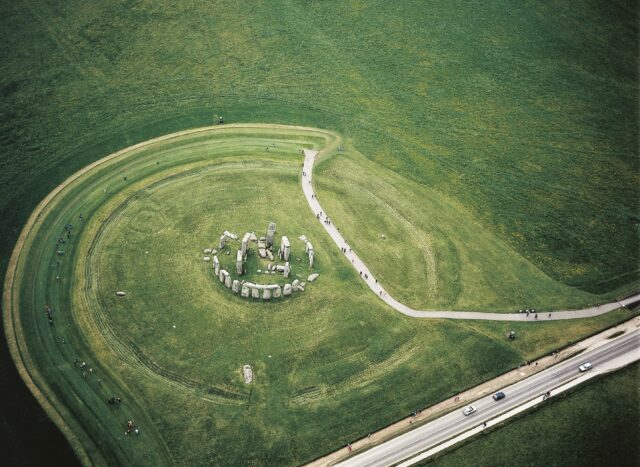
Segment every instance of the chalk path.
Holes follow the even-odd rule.
[[[312,180],[313,167],[318,151],[304,150],[304,161],[302,171],[302,189],[312,211],[332,239],[347,259],[359,273],[367,285],[380,299],[399,312],[410,317],[421,318],[438,318],[476,320],[511,321],[526,321],[533,322],[594,317],[622,307],[640,300],[640,293],[619,301],[615,301],[597,306],[578,310],[560,311],[532,313],[528,315],[524,313],[499,313],[468,311],[422,310],[413,309],[398,301],[388,294],[365,264],[351,248],[332,221],[327,216],[315,195]]]

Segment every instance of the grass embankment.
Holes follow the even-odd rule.
[[[303,462],[402,417],[416,408],[428,405],[622,318],[627,312],[617,312],[594,319],[535,325],[519,324],[516,342],[505,338],[511,324],[413,320],[385,307],[363,284],[312,214],[300,190],[300,147],[323,147],[331,137],[319,132],[226,128],[160,142],[111,160],[73,182],[47,208],[27,239],[19,265],[19,315],[34,378],[60,411],[93,460],[102,458],[107,463],[143,463],[236,464],[241,460],[263,464],[291,465]],[[314,242],[319,279],[300,295],[270,303],[254,303],[233,295],[214,278],[210,263],[202,262],[202,249],[213,246],[222,231],[264,230],[269,220],[278,223],[278,235],[287,234],[293,239],[294,259],[303,251],[297,236],[303,233]],[[248,387],[243,384],[240,369],[247,362],[255,368],[256,383]],[[124,436],[124,422],[132,417],[143,432],[139,437]],[[68,222],[75,224],[72,235],[62,247],[56,243]],[[54,325],[51,329],[42,310],[46,303],[54,307]],[[105,404],[110,395],[120,395],[125,402],[119,408]],[[74,360],[86,361],[93,371],[85,376]],[[304,263],[294,260],[294,274],[307,275]],[[344,195],[357,200],[359,187],[353,185]],[[124,289],[129,294],[119,300],[113,292]]]
[[[640,376],[640,364],[636,363],[609,376],[597,380],[572,392],[560,399],[553,399],[550,403],[528,415],[471,441],[435,460],[421,464],[437,467],[456,466],[565,466],[571,465],[610,466],[636,466],[640,457],[640,423],[637,412],[640,405],[640,394],[637,389]]]

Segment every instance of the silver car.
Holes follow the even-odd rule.
[[[591,369],[592,368],[592,364],[590,362],[586,362],[578,367],[580,372],[585,372]]]
[[[477,411],[477,408],[471,404],[463,409],[463,413],[466,417],[467,416]]]

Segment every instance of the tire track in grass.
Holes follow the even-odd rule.
[[[228,404],[238,404],[243,402],[248,396],[242,393],[220,386],[212,385],[199,381],[187,378],[162,367],[144,353],[141,348],[130,339],[124,336],[113,324],[107,314],[108,304],[96,293],[100,288],[100,275],[94,273],[93,264],[99,265],[99,260],[96,255],[106,235],[111,232],[117,220],[121,218],[128,207],[140,200],[151,196],[153,190],[179,178],[188,176],[201,172],[203,168],[184,171],[164,178],[131,195],[114,209],[101,224],[88,249],[85,262],[82,301],[95,320],[96,325],[105,340],[124,362],[154,379],[159,380],[177,389],[195,393],[199,396],[212,402]]]

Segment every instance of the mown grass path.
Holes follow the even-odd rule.
[[[542,321],[587,318],[601,315],[640,300],[640,292],[624,299],[578,310],[557,311],[540,313],[499,313],[464,311],[416,310],[400,302],[387,293],[366,265],[352,249],[328,215],[323,209],[314,193],[312,176],[315,160],[320,151],[304,150],[304,161],[302,171],[302,190],[312,210],[329,235],[348,260],[358,272],[369,288],[379,296],[383,301],[396,310],[405,315],[416,318],[433,318],[505,321]]]

